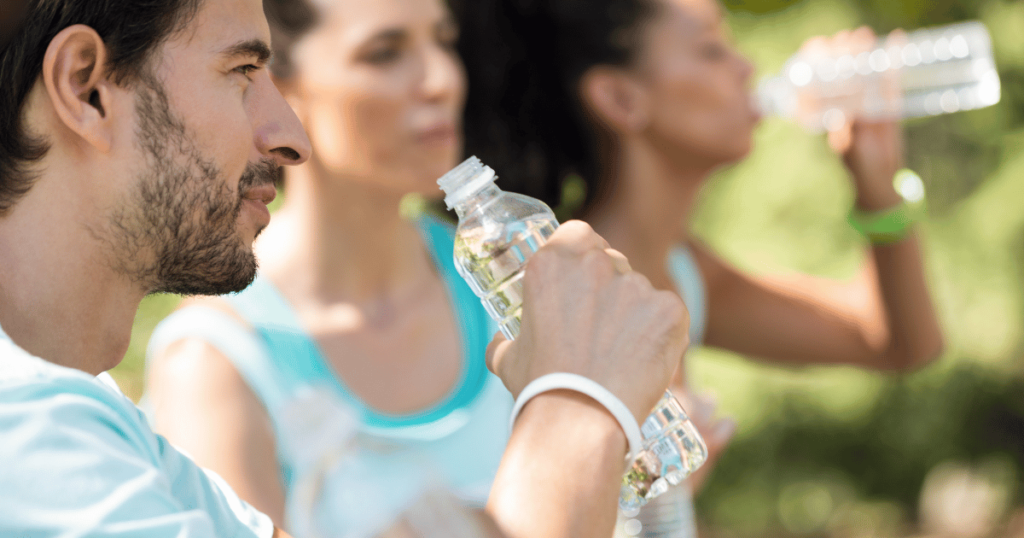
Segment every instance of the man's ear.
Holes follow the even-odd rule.
[[[102,39],[94,29],[84,25],[75,25],[64,29],[50,42],[43,61],[42,78],[54,110],[65,126],[102,152],[109,151],[113,140],[112,123],[109,117],[113,85],[106,71],[106,66],[108,51]]]
[[[623,70],[612,67],[599,66],[589,69],[581,78],[579,90],[585,110],[600,123],[613,131],[621,133],[642,131],[648,125],[650,112],[644,89],[635,79]]]

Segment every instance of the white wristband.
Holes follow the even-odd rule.
[[[610,414],[618,421],[627,438],[629,451],[627,455],[628,462],[637,455],[642,448],[642,438],[640,428],[635,418],[622,401],[604,387],[590,379],[576,374],[566,373],[552,373],[540,377],[527,385],[517,398],[513,409],[510,421],[510,431],[522,409],[529,400],[542,393],[554,390],[570,390],[584,394],[592,398],[605,407]]]

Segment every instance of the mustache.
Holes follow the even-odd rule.
[[[266,185],[272,185],[280,181],[283,171],[283,167],[272,160],[267,159],[248,164],[239,182],[239,193],[242,198],[252,189]]]

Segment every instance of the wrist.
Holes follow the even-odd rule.
[[[863,190],[858,192],[857,204],[850,214],[848,220],[852,227],[875,245],[885,245],[901,241],[909,235],[914,225],[924,214],[924,187],[919,175],[908,169],[902,169],[895,174],[888,190],[878,189],[869,191]]]
[[[582,393],[566,389],[559,389],[545,392],[537,395],[524,405],[516,420],[515,431],[524,430],[535,431],[543,435],[563,436],[576,444],[578,439],[583,440],[590,446],[607,448],[608,452],[621,459],[628,452],[628,441],[624,431],[614,416],[603,406],[595,400]]]
[[[855,203],[855,208],[860,211],[865,212],[874,212],[883,211],[898,206],[904,202],[903,198],[891,184],[885,184],[868,188],[862,187],[858,188]]]
[[[518,395],[510,417],[510,429],[514,428],[517,419],[525,407],[532,399],[551,391],[569,391],[574,392],[600,407],[615,420],[626,438],[628,447],[627,456],[632,457],[642,449],[643,439],[639,423],[634,415],[622,401],[600,384],[586,377],[571,373],[557,372],[544,375],[532,381]]]

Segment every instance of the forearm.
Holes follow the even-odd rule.
[[[486,510],[508,538],[611,537],[615,522],[617,500],[627,446],[625,435],[613,417],[598,403],[581,394],[567,391],[553,391],[533,398],[520,414],[497,475]]]
[[[923,262],[917,237],[912,235],[902,241],[888,245],[873,246],[873,255],[877,273],[877,283],[885,315],[889,337],[885,357],[889,366],[896,368],[912,368],[926,363],[938,357],[942,350],[943,342],[941,330],[926,282]]]
[[[887,324],[888,344],[884,356],[888,366],[899,368],[915,367],[936,358],[941,352],[943,346],[941,331],[927,285],[919,240],[912,231],[906,239],[887,245],[877,245],[872,248],[879,293]],[[891,181],[869,181],[862,178],[857,181],[858,187],[857,207],[862,211],[871,212],[883,211],[902,203],[902,199],[893,186]]]

